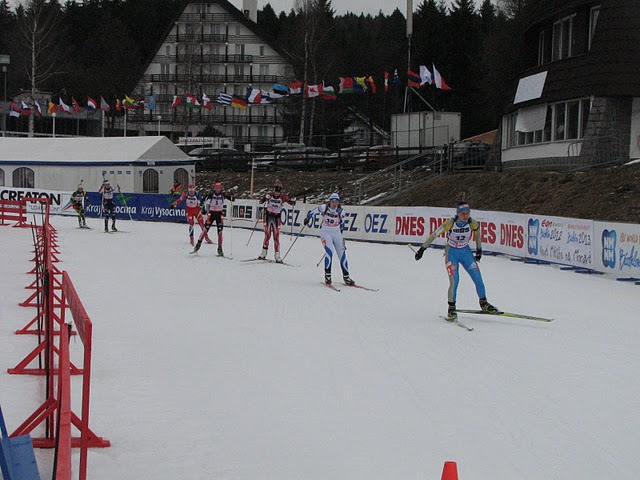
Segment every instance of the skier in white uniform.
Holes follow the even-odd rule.
[[[344,212],[340,204],[340,196],[336,193],[332,193],[329,198],[328,204],[324,204],[308,212],[307,216],[304,221],[304,225],[310,225],[313,216],[318,213],[321,217],[321,226],[320,231],[322,244],[325,251],[324,263],[325,269],[325,283],[332,284],[331,274],[331,270],[333,254],[332,247],[340,261],[340,265],[342,270],[344,283],[350,286],[354,285],[354,281],[350,278],[346,253],[346,249],[342,231],[344,227],[343,221],[344,217]]]

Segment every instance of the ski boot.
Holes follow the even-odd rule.
[[[114,232],[117,232],[118,231],[116,227],[115,228],[115,224],[116,223],[112,224],[112,228],[110,229]]]
[[[324,282],[327,284],[331,285],[332,283],[331,274],[331,270],[329,269],[325,269],[325,275]]]
[[[488,314],[495,314],[499,312],[499,310],[488,302],[485,298],[481,298],[479,301],[482,312]]]
[[[83,220],[82,225],[81,225],[83,228],[87,228],[86,220]]]
[[[458,317],[457,315],[455,302],[448,302],[448,311],[447,315],[445,319],[447,321],[452,322],[456,321]]]
[[[280,256],[279,252],[276,251],[274,256],[276,263],[283,263],[283,261],[281,257]]]
[[[259,259],[263,260],[266,259],[268,249],[263,247],[261,252],[257,259]]]
[[[350,277],[348,273],[343,273],[343,280],[346,286],[354,286],[355,284],[355,283]]]
[[[110,232],[109,231],[108,227],[105,227],[104,232],[106,233]]]
[[[219,245],[217,251],[217,255],[221,257],[224,256],[223,250],[221,245]]]
[[[190,237],[190,243],[193,247],[194,245],[194,237],[192,234]]]
[[[200,251],[199,250],[201,246],[201,242],[202,244],[201,240],[198,240],[194,248],[194,252]]]

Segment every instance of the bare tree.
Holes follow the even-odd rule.
[[[23,48],[29,53],[25,64],[26,74],[30,84],[28,102],[33,105],[38,93],[38,88],[55,75],[61,73],[60,66],[63,60],[59,55],[60,49],[60,8],[59,4],[42,0],[30,0],[18,12],[19,40]],[[29,116],[29,136],[34,136],[34,115]]]

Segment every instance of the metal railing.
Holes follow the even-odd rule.
[[[183,34],[171,35],[167,36],[166,42],[181,43],[226,43],[228,40],[228,36],[226,33],[222,34],[221,33],[211,34],[193,34],[181,33]]]
[[[447,159],[444,150],[438,147],[426,152],[420,153],[376,172],[352,182],[353,192],[352,202],[356,204],[375,204],[385,198],[397,195],[425,181],[435,175],[441,174],[446,168]]]
[[[262,84],[260,83],[270,84],[277,83],[278,79],[277,75],[244,75],[222,74],[152,74],[146,76],[147,82],[158,83],[171,83],[210,84],[232,84],[236,83],[251,84]]]
[[[188,23],[211,22],[215,23],[219,22],[222,23],[235,21],[232,15],[224,13],[190,13],[181,15],[179,19],[178,18],[178,23]]]
[[[253,55],[237,54],[178,54],[175,58],[176,63],[207,64],[216,63],[214,64],[235,63],[253,63]]]

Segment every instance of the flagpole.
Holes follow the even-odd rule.
[[[56,113],[54,112],[53,111],[51,115],[53,120],[52,131],[52,138],[55,138],[56,136]]]
[[[413,24],[413,0],[407,0],[407,12],[406,29],[406,33],[408,41],[408,49],[407,56],[408,60],[407,65],[407,70],[411,69],[411,43]],[[408,93],[408,83],[405,89],[404,106],[404,113],[408,112],[407,111]]]
[[[104,137],[105,135],[105,112],[102,108],[102,104],[101,107],[101,136]]]
[[[128,136],[127,135],[127,115],[128,109],[126,108],[124,108],[124,137]]]

